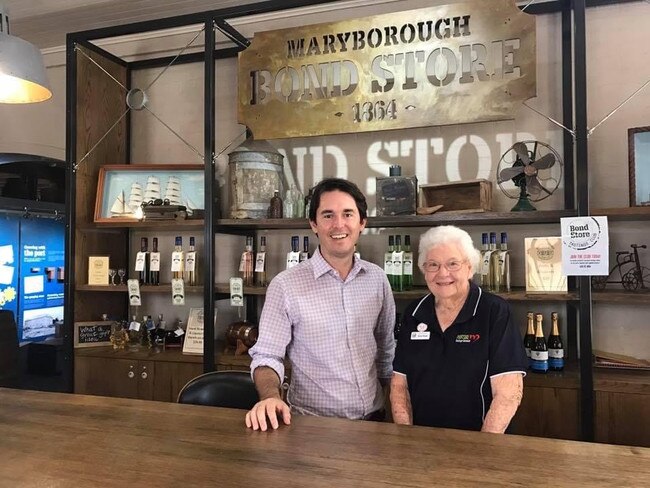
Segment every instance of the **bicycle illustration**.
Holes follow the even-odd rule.
[[[616,252],[616,260],[617,264],[612,267],[608,276],[591,276],[591,283],[592,289],[596,291],[604,290],[607,284],[621,284],[626,291],[650,291],[650,269],[640,264],[638,249],[646,249],[647,245],[641,245],[631,244],[632,251],[620,251]],[[615,271],[617,269],[620,280],[617,281],[609,279]]]

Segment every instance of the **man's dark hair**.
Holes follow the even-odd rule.
[[[338,178],[328,178],[319,182],[311,191],[312,194],[310,202],[309,213],[309,220],[315,223],[318,208],[320,204],[321,195],[326,192],[339,191],[349,194],[355,201],[360,217],[361,221],[367,218],[367,204],[365,196],[355,184],[347,180]]]

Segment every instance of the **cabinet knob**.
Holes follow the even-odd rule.
[[[129,371],[127,375],[129,379],[130,378],[131,379],[135,377],[135,375],[134,371]]]
[[[141,374],[141,378],[143,379],[147,379],[148,375],[147,372],[142,372]]]

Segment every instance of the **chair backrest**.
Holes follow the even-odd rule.
[[[212,406],[242,409],[250,409],[258,402],[259,398],[249,372],[235,371],[216,371],[201,375],[189,381],[181,390],[178,397],[178,403]]]
[[[0,310],[0,386],[5,387],[17,387],[19,383],[19,347],[16,324],[13,312],[8,310]]]

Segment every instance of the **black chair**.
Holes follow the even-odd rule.
[[[18,387],[20,382],[19,355],[19,345],[17,333],[17,328],[13,312],[8,310],[0,310],[0,387]]]
[[[201,375],[189,381],[181,390],[178,397],[178,403],[241,409],[251,409],[259,400],[258,394],[249,373],[240,371],[216,371]]]

